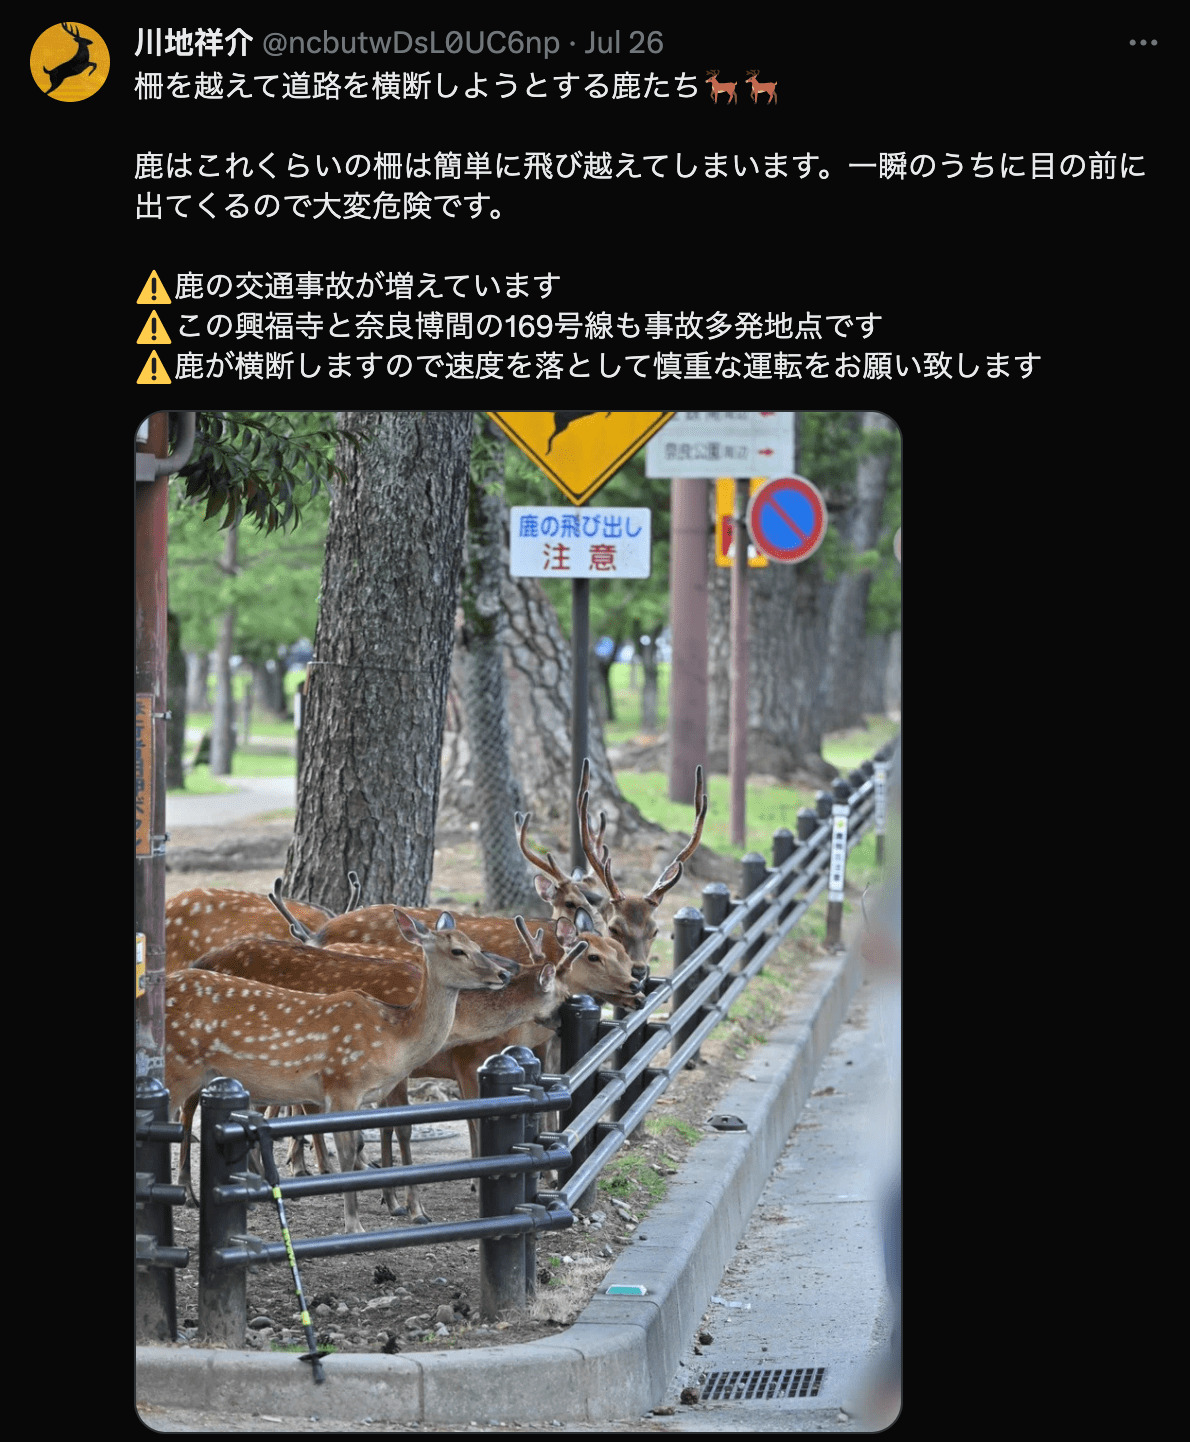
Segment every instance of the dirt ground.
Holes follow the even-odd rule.
[[[702,1134],[719,1098],[739,1073],[748,1071],[748,1048],[781,1014],[771,1007],[718,1030],[703,1047],[700,1060],[677,1077],[642,1128],[603,1174],[595,1201],[568,1230],[538,1235],[538,1295],[529,1312],[497,1319],[480,1318],[478,1242],[462,1242],[300,1262],[300,1275],[320,1345],[342,1352],[408,1352],[520,1342],[548,1335],[573,1323],[620,1252],[647,1228],[647,1211]],[[284,1263],[253,1268],[248,1281],[249,1346],[305,1350],[290,1270]],[[464,915],[481,888],[475,844],[462,841],[437,851],[430,900]],[[738,867],[706,854],[696,876],[686,875],[666,896],[652,967],[655,976],[669,973],[672,951],[669,920],[681,905],[698,905],[707,876],[734,880]],[[191,1265],[177,1273],[177,1319],[183,1337],[196,1337],[198,1213],[180,1207],[174,1212],[175,1242],[191,1248]],[[285,1201],[292,1239],[343,1232],[342,1198],[331,1196]],[[265,893],[281,869],[277,866],[255,871],[168,871],[167,897],[195,887],[224,886]],[[465,1122],[415,1129],[414,1162],[445,1160],[468,1155]],[[435,1223],[477,1216],[478,1200],[468,1180],[427,1187],[422,1198]],[[795,932],[766,969],[775,973],[776,1004],[791,997],[806,958],[819,953],[818,943]],[[617,850],[617,874],[625,885],[650,886],[668,859],[651,846]],[[390,1218],[378,1191],[360,1193],[360,1216],[369,1231],[411,1226],[406,1217]],[[249,1215],[249,1229],[267,1243],[281,1241],[278,1218],[273,1204],[254,1206]],[[226,832],[207,827],[174,830],[170,848],[209,846]],[[427,1080],[411,1084],[411,1101],[455,1096],[453,1085]],[[243,823],[244,832],[277,831],[283,856],[289,821]],[[365,1160],[379,1163],[379,1143],[367,1142]],[[282,1141],[275,1152],[282,1178],[288,1174]]]

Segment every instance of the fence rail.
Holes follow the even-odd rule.
[[[544,1076],[532,1052],[517,1046],[489,1059],[480,1070],[480,1099],[265,1121],[238,1082],[220,1078],[202,1093],[199,1274],[199,1331],[204,1340],[243,1346],[246,1323],[246,1278],[249,1265],[472,1239],[480,1241],[480,1306],[485,1317],[524,1303],[535,1287],[535,1234],[573,1225],[573,1210],[590,1205],[598,1177],[784,939],[824,890],[828,893],[827,944],[839,944],[846,855],[874,829],[878,861],[883,859],[884,786],[894,741],[798,813],[796,835],[783,827],[773,837],[773,867],[755,852],[742,859],[740,893],[734,900],[722,882],[704,886],[702,909],[685,906],[674,915],[673,972],[646,982],[644,1007],[606,1019],[590,996],[573,997],[561,1008],[562,1072]],[[266,1244],[248,1232],[247,1208],[274,1199],[408,1186],[472,1177],[479,1183],[479,1217],[465,1221]],[[481,1155],[464,1160],[285,1179],[275,1190],[247,1168],[249,1147],[287,1136],[460,1119],[480,1119]],[[137,1180],[138,1334],[173,1340],[173,1268],[189,1263],[186,1248],[173,1248],[169,1208],[182,1202],[181,1189],[156,1179],[169,1177],[169,1142],[181,1140],[181,1128],[167,1124],[165,1089],[153,1082],[137,1084]],[[558,1131],[538,1131],[539,1114],[554,1111],[560,1115]],[[556,1171],[557,1187],[539,1188],[537,1173]]]

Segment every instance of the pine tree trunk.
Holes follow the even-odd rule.
[[[332,490],[317,630],[303,717],[303,742],[295,830],[287,858],[285,883],[290,894],[342,908],[349,898],[348,869],[356,869],[363,880],[363,903],[425,904],[431,875],[442,744],[467,503],[471,431],[470,412],[347,412],[342,425],[367,437],[358,452],[341,442],[337,459],[346,475]]]
[[[510,754],[513,774],[523,802],[522,809],[534,813],[529,837],[539,846],[548,845],[564,870],[568,869],[570,818],[574,802],[570,784],[570,642],[562,631],[552,605],[535,578],[512,578],[501,564],[501,591],[505,622],[502,647],[511,743]],[[443,747],[443,779],[438,825],[448,832],[465,833],[476,812],[474,769],[463,721],[465,706],[460,674],[456,672]],[[607,844],[655,832],[660,837],[666,834],[651,824],[620,793],[609,763],[598,716],[589,712],[589,751],[593,808],[608,813]]]
[[[209,655],[205,650],[201,652],[187,652],[185,657],[186,663],[186,712],[191,715],[209,710],[208,686],[209,668]]]
[[[866,637],[866,608],[871,579],[869,571],[844,573],[836,582],[829,612],[826,661],[822,677],[823,715],[826,730],[842,729],[864,723],[863,680]],[[856,468],[855,499],[839,526],[853,553],[860,553],[877,545],[892,454],[887,446],[861,457]],[[861,412],[860,422],[863,432],[893,433],[893,423],[880,412]]]
[[[641,654],[644,678],[641,696],[641,705],[640,728],[643,735],[656,736],[658,732],[658,667],[655,638],[650,637],[648,645],[641,641]]]
[[[501,579],[510,568],[504,529],[507,513],[503,497],[504,438],[490,421],[484,421],[483,473],[471,478],[462,602],[464,621],[457,648],[461,658],[463,713],[469,750],[474,760],[474,807],[484,879],[485,903],[490,909],[532,912],[541,906],[533,887],[530,867],[520,851],[513,816],[524,807],[510,765],[510,740],[501,641],[503,626]]]

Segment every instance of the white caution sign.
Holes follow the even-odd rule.
[[[651,568],[651,511],[647,508],[516,506],[510,510],[510,575],[578,579],[648,578]]]
[[[831,853],[828,882],[828,900],[832,902],[842,902],[844,894],[844,885],[847,845],[849,807],[843,804],[835,804],[832,808],[832,826]]]

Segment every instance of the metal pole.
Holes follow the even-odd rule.
[[[525,1247],[520,1232],[505,1236],[485,1237],[480,1242],[480,1312],[485,1321],[497,1321],[502,1312],[525,1310]],[[480,1177],[478,1185],[480,1217],[512,1216],[516,1207],[525,1201],[525,1180],[523,1172]],[[515,1086],[524,1086],[525,1072],[512,1056],[502,1053],[491,1056],[478,1070],[481,1097],[511,1097]],[[523,1115],[480,1119],[480,1156],[508,1155],[524,1138]]]
[[[214,1259],[215,1249],[228,1246],[233,1238],[247,1234],[248,1201],[215,1202],[215,1187],[231,1185],[234,1175],[247,1172],[248,1141],[246,1135],[220,1148],[215,1139],[216,1125],[230,1120],[233,1111],[246,1111],[250,1103],[249,1094],[238,1080],[218,1077],[203,1090],[201,1098],[199,1257],[198,1308],[199,1338],[205,1342],[239,1348],[244,1346],[247,1321],[246,1266],[216,1266]]]
[[[577,578],[572,581],[572,662],[571,799],[577,797],[583,761],[588,756],[588,704],[589,604],[590,581]],[[572,868],[586,869],[586,860],[582,845],[577,811],[573,803],[570,807],[571,832],[570,837]]]
[[[147,1178],[149,1195],[136,1206],[136,1233],[150,1237],[154,1249],[173,1248],[173,1225],[172,1206],[161,1195],[170,1176],[171,1154],[169,1141],[137,1138],[134,1168],[137,1176]],[[177,1341],[175,1272],[171,1266],[137,1266],[135,1295],[136,1335],[139,1341]],[[135,1108],[149,1122],[168,1124],[169,1097],[163,1085],[154,1078],[142,1077],[135,1082]]]
[[[135,483],[135,693],[137,714],[138,788],[138,830],[134,862],[134,931],[145,936],[145,990],[135,1004],[134,1075],[163,1080],[165,1023],[165,775],[166,745],[167,593],[168,475]],[[168,414],[160,411],[148,419],[148,443],[138,448],[159,458],[168,456]]]
[[[729,729],[730,813],[730,837],[733,845],[744,845],[746,840],[745,785],[747,768],[748,666],[748,535],[746,517],[750,488],[748,477],[737,477],[733,529],[734,554],[732,571],[730,603],[731,617],[731,684]]]
[[[673,479],[671,487],[670,616],[672,648],[669,695],[669,733],[670,743],[669,796],[672,801],[686,803],[689,798],[689,779],[698,765],[707,766],[707,700],[708,520],[706,479]]]

